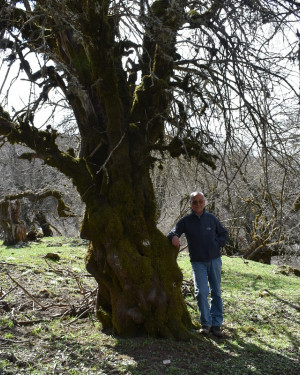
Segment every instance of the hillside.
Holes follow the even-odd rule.
[[[224,338],[218,339],[212,336],[202,337],[195,331],[195,338],[187,342],[181,342],[143,337],[126,340],[115,336],[110,332],[102,332],[94,316],[94,303],[96,292],[95,282],[87,274],[84,267],[84,257],[87,244],[77,239],[59,237],[44,239],[38,243],[31,243],[25,247],[0,247],[0,375],[19,374],[51,375],[58,374],[82,375],[105,374],[147,375],[166,374],[188,375],[209,374],[299,374],[300,334],[299,329],[300,307],[300,278],[289,272],[289,268],[244,261],[239,258],[223,257],[223,292],[225,316]],[[178,260],[184,274],[183,290],[193,319],[197,324],[197,312],[193,294],[189,262],[186,252],[181,252]],[[56,254],[56,261],[45,257],[47,253]]]

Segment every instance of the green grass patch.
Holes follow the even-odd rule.
[[[128,375],[203,374],[209,375],[222,374],[287,374],[295,375],[299,373],[300,341],[299,327],[300,297],[300,278],[292,274],[282,274],[278,267],[223,256],[222,285],[224,308],[224,338],[220,339],[210,336],[184,342],[169,340],[159,340],[148,337],[125,339],[102,332],[100,323],[96,321],[93,315],[77,320],[73,316],[56,317],[54,312],[45,313],[41,317],[38,305],[19,287],[10,292],[0,303],[0,372],[6,375],[19,373],[41,375],[58,373],[63,374],[124,374]],[[9,274],[25,288],[40,303],[46,305],[50,303],[71,306],[82,298],[80,287],[86,290],[95,288],[95,280],[87,277],[84,262],[87,244],[77,239],[56,237],[45,239],[22,248],[0,246],[0,291],[3,295],[15,285],[7,275]],[[187,252],[183,250],[178,257],[178,263],[182,270],[187,287],[192,288],[192,271]],[[199,322],[199,315],[192,292],[185,294],[191,316],[195,322]],[[60,259],[56,261],[44,258],[48,252],[58,254]],[[23,323],[29,320],[34,323],[28,325]]]
[[[87,246],[85,242],[77,239],[61,237],[50,237],[42,239],[38,242],[32,242],[23,247],[18,245],[14,246],[0,246],[0,260],[18,265],[34,265],[38,270],[38,265],[45,265],[45,256],[49,253],[56,253],[60,258],[60,264],[65,265],[72,265],[75,271],[82,270],[84,269],[84,264],[82,260],[85,254]],[[55,263],[56,262],[48,258],[47,261]]]

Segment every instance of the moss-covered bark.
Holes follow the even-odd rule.
[[[150,188],[151,184],[141,186],[142,190],[138,191],[122,185],[121,181],[112,181],[110,196],[111,200],[99,207],[87,208],[84,226],[88,227],[89,237],[91,241],[86,259],[87,270],[95,277],[99,285],[99,290],[97,304],[97,315],[105,328],[113,328],[119,335],[128,336],[143,334],[149,334],[153,336],[185,338],[189,337],[188,329],[192,326],[181,292],[182,274],[176,263],[176,251],[156,228],[154,215],[155,211],[154,195]],[[145,176],[138,176],[145,182]]]
[[[24,39],[28,39],[33,49],[44,43],[64,71],[64,75],[54,66],[33,75],[26,67],[30,81],[42,74],[47,74],[48,89],[59,86],[73,110],[81,139],[81,149],[77,158],[72,150],[63,153],[56,144],[56,132],[39,130],[24,121],[25,117],[13,122],[0,111],[0,133],[12,143],[23,143],[35,151],[22,156],[29,160],[38,157],[71,178],[87,208],[81,230],[82,237],[90,240],[86,261],[87,268],[99,283],[97,315],[104,327],[109,327],[122,336],[144,334],[163,337],[188,338],[191,321],[181,291],[182,275],[176,262],[176,251],[165,237],[156,229],[156,213],[154,192],[149,175],[151,150],[157,142],[162,142],[164,121],[170,106],[169,84],[172,74],[177,30],[182,22],[178,4],[168,1],[156,1],[149,14],[145,36],[142,73],[143,77],[140,85],[133,89],[123,68],[123,49],[117,38],[119,15],[113,12],[110,2],[70,1],[50,4],[38,1],[34,10],[36,17],[31,17],[30,9],[19,10],[20,30]],[[40,27],[47,30],[47,38],[38,38]],[[10,26],[18,28],[19,24],[13,17]],[[19,58],[27,65],[20,46]],[[21,27],[23,23],[32,23],[32,27]]]
[[[89,239],[90,243],[86,259],[86,266],[88,270],[97,280],[99,287],[97,302],[97,315],[104,328],[111,328],[121,336],[132,336],[142,334],[148,334],[152,336],[186,338],[190,336],[191,321],[181,291],[182,274],[176,262],[176,251],[165,237],[156,227],[156,208],[154,192],[149,174],[149,157],[146,151],[146,145],[142,141],[142,134],[140,130],[128,132],[118,147],[118,152],[112,152],[106,165],[102,183],[83,197],[86,204],[86,212],[81,231],[82,237]]]

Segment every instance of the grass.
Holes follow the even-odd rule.
[[[96,281],[87,276],[83,261],[87,245],[80,240],[65,238],[47,238],[38,243],[32,243],[28,246],[19,248],[0,246],[0,374],[30,374],[43,375],[66,374],[70,375],[95,374],[157,375],[164,374],[186,375],[245,374],[299,374],[300,340],[299,326],[300,310],[300,282],[298,277],[279,267],[252,262],[246,262],[239,258],[223,257],[222,283],[225,318],[224,325],[224,338],[220,339],[210,336],[183,342],[142,337],[131,339],[124,339],[102,332],[99,324],[91,313],[80,319],[70,315],[55,317],[65,309],[59,306],[79,306],[84,297],[83,291],[94,290]],[[192,284],[191,268],[186,252],[181,252],[178,261],[188,286]],[[186,297],[192,318],[196,323],[199,319],[195,302],[191,293],[187,293]],[[57,307],[43,312],[34,300],[19,287],[9,278],[8,274],[38,301],[45,306],[56,303]],[[44,258],[49,251],[58,254],[61,260],[55,262]],[[2,298],[10,290],[12,291]]]

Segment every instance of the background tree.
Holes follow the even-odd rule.
[[[0,201],[4,199],[8,195],[13,195],[22,194],[26,191],[36,192],[47,189],[60,191],[64,200],[68,205],[72,205],[72,211],[74,215],[62,218],[57,215],[57,200],[51,196],[41,200],[34,199],[30,201],[29,199],[25,198],[21,200],[20,220],[26,224],[26,232],[33,230],[34,231],[48,236],[52,229],[54,235],[64,235],[70,237],[78,235],[83,213],[83,205],[79,196],[71,181],[56,169],[47,165],[41,160],[36,158],[31,161],[19,159],[18,156],[31,150],[19,144],[12,145],[6,142],[0,149],[0,174],[2,177],[0,180]],[[76,138],[65,134],[61,137],[56,140],[62,149],[67,150],[72,143],[76,148]],[[0,239],[4,236],[0,221]]]
[[[208,201],[208,209],[216,214],[225,223],[230,235],[229,242],[224,250],[227,255],[239,255],[248,259],[270,263],[272,257],[279,256],[286,261],[297,256],[300,246],[298,233],[299,229],[299,215],[293,206],[297,195],[297,188],[300,182],[299,172],[299,157],[290,150],[289,156],[281,157],[281,164],[273,160],[269,161],[266,176],[264,166],[264,160],[256,151],[249,152],[245,144],[243,148],[229,150],[223,160],[217,160],[215,171],[195,162],[190,162],[183,158],[175,161],[169,160],[162,172],[157,167],[153,171],[153,178],[161,215],[159,221],[160,229],[165,232],[183,215],[189,211],[188,196],[184,194],[199,187],[204,191]],[[221,167],[225,161],[226,168]]]
[[[0,223],[4,231],[4,245],[13,245],[19,242],[26,242],[27,240],[26,224],[20,220],[21,203],[21,199],[26,198],[31,201],[40,201],[45,199],[50,196],[56,199],[56,204],[57,212],[60,217],[66,217],[74,215],[70,210],[63,200],[60,192],[52,190],[46,190],[38,193],[34,193],[30,191],[26,191],[22,193],[14,195],[6,195],[5,198],[0,201]],[[43,231],[46,236],[46,231],[51,236],[50,227],[44,217],[39,217],[36,219],[41,221],[41,225],[44,225]]]
[[[67,1],[0,1],[1,47],[8,65],[1,88],[5,91],[0,120],[0,133],[3,141],[25,144],[34,151],[21,155],[26,160],[40,158],[72,179],[86,207],[80,235],[91,241],[85,263],[99,284],[97,314],[104,327],[113,327],[117,333],[124,336],[145,333],[157,336],[187,338],[191,322],[180,289],[182,275],[176,263],[176,251],[157,228],[155,197],[149,171],[155,163],[163,163],[164,155],[193,157],[214,169],[217,156],[215,143],[223,139],[223,155],[236,137],[253,137],[258,148],[266,146],[264,135],[267,129],[271,129],[276,113],[268,112],[261,104],[261,93],[271,92],[274,97],[279,83],[286,102],[295,98],[295,89],[289,81],[292,72],[291,64],[297,57],[297,39],[289,43],[288,36],[293,39],[293,23],[299,19],[299,3],[291,0],[255,1],[177,1],[167,0],[145,1]],[[55,125],[55,115],[66,103],[69,107],[81,142],[78,156],[71,147],[64,153],[56,142],[58,129]],[[25,77],[30,86],[26,104],[17,108],[16,99],[11,105],[12,86],[6,84],[16,62],[19,67],[14,78]],[[38,112],[46,105],[53,105],[56,111],[49,115],[50,124],[39,125]],[[273,43],[278,43],[278,34],[284,39],[285,49],[281,55]]]

